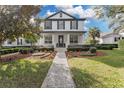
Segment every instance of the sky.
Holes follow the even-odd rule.
[[[84,22],[84,28],[87,32],[89,28],[94,27],[98,27],[101,31],[102,32],[107,32],[111,31],[108,26],[108,22],[106,21],[100,20],[95,17],[95,13],[93,9],[92,10],[92,6],[86,5],[44,5],[41,10],[39,14],[40,17],[44,18],[57,12],[58,11],[62,10],[70,14],[71,15],[72,15],[78,18],[84,18],[88,19]]]

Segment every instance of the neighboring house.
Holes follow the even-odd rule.
[[[106,33],[101,33],[101,36],[99,40],[100,42],[98,43],[103,44],[117,44],[117,41],[123,39],[124,39],[124,32],[121,32],[117,34],[118,33],[108,32]]]
[[[41,25],[43,29],[43,31],[41,33],[41,37],[35,45],[38,46],[50,47],[59,48],[63,47],[66,48],[69,46],[67,45],[82,45],[84,42],[84,33],[87,31],[84,31],[84,23],[85,19],[79,19],[65,12],[61,11],[58,12],[44,19],[44,22],[41,23]],[[14,42],[12,42],[8,40],[5,42],[4,42],[3,46],[30,46],[30,43],[26,42],[23,38],[20,38]]]

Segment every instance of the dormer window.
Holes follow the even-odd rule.
[[[52,21],[45,21],[44,28],[47,29],[52,29]]]

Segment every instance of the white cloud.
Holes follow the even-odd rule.
[[[85,13],[85,16],[90,18],[95,16],[95,11],[92,9],[86,9],[84,13]]]
[[[59,9],[70,9],[74,7],[71,5],[57,5],[55,6]]]
[[[48,16],[49,16],[55,13],[56,12],[51,12],[49,9],[46,14]]]
[[[79,15],[80,18],[86,18],[86,17],[90,18],[95,16],[95,14],[94,10],[90,8],[85,10],[84,10],[82,6],[78,6],[74,7],[71,5],[66,6],[68,5],[56,5],[57,8],[66,12],[72,15]]]

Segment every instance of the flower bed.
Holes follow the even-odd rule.
[[[106,54],[101,51],[97,51],[96,53],[92,53],[88,51],[87,52],[83,51],[80,51],[76,52],[70,51],[71,52],[66,52],[66,56],[69,58],[76,57],[90,57],[103,56]]]
[[[24,58],[32,56],[31,55],[31,53],[27,54],[13,53],[15,54],[11,54],[7,55],[1,57],[0,62],[9,62],[13,61]]]

